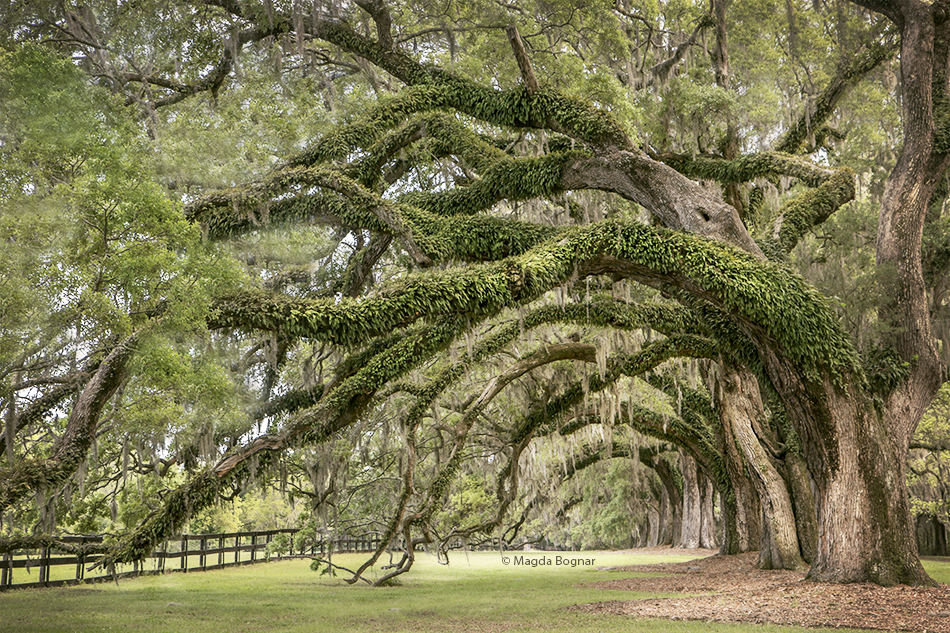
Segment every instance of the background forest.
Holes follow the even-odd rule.
[[[108,533],[116,560],[143,554],[154,540],[170,533],[299,527],[311,535],[382,533],[396,550],[413,540],[442,553],[477,542],[606,549],[662,544],[763,551],[762,565],[793,567],[813,560],[822,523],[815,518],[813,442],[790,409],[764,345],[744,338],[690,286],[599,258],[562,274],[549,254],[586,230],[697,231],[659,216],[660,195],[627,194],[605,176],[569,172],[612,143],[688,176],[695,193],[728,202],[741,219],[744,237],[720,240],[770,259],[766,278],[786,280],[820,309],[772,295],[784,348],[803,363],[848,364],[881,419],[917,361],[892,342],[902,329],[887,312],[902,270],[878,255],[880,210],[905,143],[900,21],[842,0],[428,2],[232,0],[4,1],[0,5],[0,409],[3,420],[0,537],[7,546],[67,533]],[[950,522],[950,392],[941,389],[909,439],[905,473],[920,553],[945,553]],[[939,363],[950,361],[948,185],[941,170],[923,231],[920,257],[933,344]],[[416,63],[440,69],[459,95],[447,98],[413,79]],[[756,407],[745,436],[730,413],[736,388]],[[840,328],[798,334],[797,324],[820,322],[824,310]],[[796,537],[789,553],[779,535],[783,502]],[[718,271],[740,258],[722,250],[701,264]],[[512,98],[500,114],[472,86]],[[755,272],[729,278],[755,295]],[[499,300],[493,274],[511,282]]]

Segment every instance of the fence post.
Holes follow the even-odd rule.
[[[240,562],[240,549],[241,537],[239,534],[235,536],[235,544],[234,563],[237,564]]]
[[[48,585],[49,579],[49,564],[50,550],[47,546],[40,549],[40,559],[39,563],[40,567],[39,574],[39,581],[45,585]]]
[[[75,579],[77,582],[83,580],[83,574],[84,560],[85,556],[83,552],[83,547],[85,543],[85,536],[80,537],[79,545],[80,551],[77,555],[77,559],[76,574]]]
[[[251,560],[252,562],[256,560],[257,548],[257,534],[252,535],[252,539],[251,546],[252,544],[251,555]]]
[[[206,562],[207,554],[206,556],[207,544],[207,537],[202,536],[199,541],[200,548],[199,561],[199,565],[202,570],[206,570]]]
[[[224,553],[223,551],[225,539],[223,535],[218,538],[218,550],[219,548],[218,557],[218,565],[223,567],[224,563]]]
[[[12,585],[12,553],[8,553],[3,556],[3,566],[0,570],[0,586],[5,587]]]
[[[188,540],[187,536],[182,536],[181,545],[181,552],[182,554],[180,564],[180,569],[185,572],[187,572],[188,545]]]

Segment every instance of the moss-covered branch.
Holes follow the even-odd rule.
[[[477,343],[473,351],[441,371],[423,386],[389,382],[390,388],[382,395],[387,396],[397,391],[408,391],[416,397],[415,403],[402,421],[409,428],[424,416],[438,397],[468,371],[497,353],[526,332],[545,324],[564,323],[629,330],[646,327],[666,335],[683,334],[703,334],[705,330],[688,309],[672,305],[650,304],[633,304],[613,299],[596,297],[589,303],[574,303],[563,306],[548,305],[533,309],[520,318],[509,322]],[[260,407],[255,414],[255,418],[298,412],[316,405],[328,389],[326,385],[319,385],[315,387],[293,390]],[[392,346],[405,335],[401,332],[375,342],[372,347],[340,363],[337,373],[347,378],[378,354]]]
[[[204,196],[186,209],[186,217],[207,225],[209,234],[232,234],[237,230],[268,224],[272,199],[303,188],[316,187],[335,193],[338,197],[308,200],[309,196],[305,194],[295,199],[321,212],[337,217],[342,224],[388,233],[400,239],[407,251],[422,265],[432,263],[416,244],[411,231],[404,222],[398,207],[382,198],[334,168],[318,166],[314,167],[296,167],[278,171],[261,181]],[[298,205],[285,204],[279,207],[280,216],[295,218],[305,217]]]
[[[95,364],[90,371],[76,371],[69,375],[65,382],[54,386],[19,412],[16,418],[16,424],[15,433],[19,433],[31,424],[40,420],[62,404],[66,399],[81,391],[97,366]]]
[[[608,114],[581,100],[546,89],[530,95],[525,88],[503,91],[486,88],[434,66],[421,64],[402,52],[388,48],[357,34],[345,25],[326,20],[312,26],[313,34],[369,61],[411,86],[432,86],[440,92],[440,107],[454,109],[486,122],[512,128],[550,128],[554,122],[555,130],[595,146],[630,147],[626,133]]]
[[[783,205],[774,223],[768,239],[773,248],[767,246],[762,249],[767,252],[777,249],[781,253],[788,254],[807,232],[820,225],[844,204],[852,200],[855,193],[855,174],[850,168],[839,168],[831,177],[818,187],[807,191]]]
[[[732,160],[714,156],[691,156],[683,154],[663,154],[655,157],[683,174],[692,178],[717,181],[722,184],[748,182],[761,177],[791,176],[812,187],[817,187],[832,176],[833,171],[792,155],[779,152],[765,152],[744,155]]]
[[[0,512],[7,510],[32,492],[52,489],[63,483],[75,473],[85,459],[95,437],[96,428],[102,411],[128,375],[128,363],[137,347],[139,335],[135,333],[117,345],[103,361],[83,389],[72,409],[64,433],[54,444],[49,459],[25,459],[0,469]]]
[[[258,329],[346,344],[356,344],[422,319],[464,314],[479,318],[490,317],[505,308],[528,303],[573,277],[583,264],[585,274],[614,273],[654,283],[670,284],[716,306],[728,320],[760,345],[786,357],[811,379],[822,375],[861,375],[853,347],[824,298],[794,273],[717,243],[678,232],[626,222],[612,221],[566,231],[558,240],[548,240],[522,255],[492,263],[411,277],[390,289],[385,295],[360,301],[295,300],[264,293],[251,293],[219,299],[210,320],[210,326]]]
[[[467,215],[481,212],[488,209],[501,200],[518,201],[552,196],[562,191],[562,175],[566,166],[572,164],[583,155],[579,152],[565,152],[543,156],[539,158],[509,158],[499,161],[478,180],[467,187],[457,187],[445,192],[413,192],[403,197],[401,201],[438,215]]]
[[[369,155],[353,165],[351,169],[357,179],[367,187],[374,188],[386,176],[388,185],[393,183],[392,177],[382,169],[400,151],[419,141],[427,141],[419,151],[414,152],[413,160],[419,160],[419,155],[423,152],[432,157],[455,156],[478,173],[483,173],[497,162],[506,158],[505,152],[472,131],[454,116],[441,112],[432,112],[415,118],[383,137],[368,149]]]
[[[121,540],[100,563],[105,566],[142,559],[165,537],[180,530],[194,513],[210,506],[218,499],[220,491],[240,483],[254,472],[267,466],[277,454],[292,447],[324,442],[356,421],[382,386],[404,375],[435,354],[444,349],[467,328],[467,319],[456,318],[447,320],[437,325],[423,326],[392,336],[382,343],[371,348],[371,352],[350,360],[359,367],[337,382],[331,383],[329,393],[312,408],[294,417],[278,432],[261,436],[225,455],[217,463],[167,495],[162,506],[151,513],[136,529]]]

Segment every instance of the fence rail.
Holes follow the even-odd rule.
[[[6,553],[0,559],[0,591],[15,588],[52,587],[138,575],[211,570],[227,567],[265,562],[274,557],[302,557],[324,555],[330,552],[364,552],[376,550],[380,541],[379,535],[372,534],[361,537],[346,537],[318,540],[298,538],[298,529],[275,530],[197,535],[185,535],[167,540],[145,561],[119,568],[114,575],[103,569],[96,569],[97,575],[88,575],[89,568],[102,558],[97,554],[79,555],[58,553],[49,548]],[[57,539],[63,543],[80,546],[103,543],[103,537],[96,535],[86,536],[68,536]]]

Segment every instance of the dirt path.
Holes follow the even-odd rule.
[[[768,571],[755,569],[757,553],[735,556],[714,556],[684,563],[670,563],[614,568],[626,572],[656,572],[670,575],[664,577],[624,578],[594,583],[595,587],[657,593],[705,594],[691,597],[608,602],[574,606],[573,610],[668,619],[783,624],[810,627],[844,627],[936,633],[950,633],[950,586],[942,585],[936,588],[921,588],[902,586],[886,588],[870,584],[832,585],[803,582],[804,572]]]

